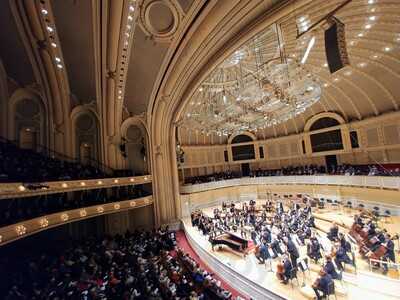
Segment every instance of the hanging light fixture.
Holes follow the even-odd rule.
[[[246,131],[254,131],[282,123],[302,113],[309,107],[321,99],[321,85],[315,76],[306,69],[305,63],[315,42],[315,36],[310,39],[304,55],[301,61],[285,56],[283,45],[278,26],[274,24],[252,38],[235,51],[218,66],[212,72],[201,84],[201,88],[196,91],[188,103],[194,103],[198,105],[187,105],[183,126],[209,135],[213,133],[220,136]]]

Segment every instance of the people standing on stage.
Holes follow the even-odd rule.
[[[395,262],[395,258],[394,243],[391,238],[390,234],[386,233],[385,238],[385,242],[386,252],[384,256],[383,255],[383,260],[387,262]],[[383,263],[383,269],[384,269],[383,273],[386,274],[388,273],[388,265],[387,263]]]
[[[285,244],[287,248],[287,252],[289,253],[292,264],[295,269],[297,265],[297,260],[299,257],[299,253],[297,248],[293,241],[290,238],[286,237],[284,239]]]

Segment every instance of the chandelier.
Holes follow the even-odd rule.
[[[233,53],[211,72],[191,98],[186,108],[182,126],[206,134],[229,135],[246,131],[255,131],[282,123],[302,113],[321,98],[321,86],[315,76],[305,68],[304,64],[296,60],[285,57],[278,30],[278,26],[274,24],[248,41]]]

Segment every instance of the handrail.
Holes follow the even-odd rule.
[[[36,145],[36,150],[31,150],[31,151],[46,155],[50,157],[60,159],[64,161],[76,163],[82,163],[76,158],[74,158],[53,150],[43,145],[38,144],[40,145]],[[108,174],[112,174],[115,170],[109,167],[97,160],[90,158],[86,159],[89,161],[89,165],[97,168]],[[0,141],[13,144],[14,145],[19,148],[19,146],[16,140],[10,140],[0,136]]]
[[[19,239],[39,232],[51,228],[73,222],[102,215],[128,210],[153,204],[153,200],[152,196],[147,196],[145,197],[122,201],[113,202],[70,210],[47,215],[24,221],[11,225],[0,228],[0,246],[4,245]]]
[[[143,184],[152,182],[152,175],[143,175],[145,176],[127,177],[122,177],[98,179],[81,180],[57,181],[27,184],[25,183],[0,183],[0,199],[18,198],[35,196],[39,195],[59,193],[102,188],[117,187],[122,186]]]
[[[247,177],[202,183],[190,185],[185,185],[180,187],[180,191],[182,194],[193,193],[215,189],[243,185],[257,185],[261,184],[268,185],[296,184],[309,185],[328,185],[345,186],[369,188],[375,188],[396,190],[400,190],[400,176],[363,176],[319,175],[301,175],[299,176],[277,176],[255,177]]]

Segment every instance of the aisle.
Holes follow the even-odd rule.
[[[201,259],[193,250],[189,243],[188,242],[184,232],[181,230],[176,232],[176,238],[178,246],[181,248],[187,253],[199,264],[202,269],[206,270],[211,273],[213,273],[212,271]],[[221,285],[224,289],[229,290],[232,294],[232,299],[234,299],[238,296],[240,296],[245,299],[247,299],[246,298],[229,285],[221,278],[216,274],[213,274],[214,278],[220,281],[221,281]]]

